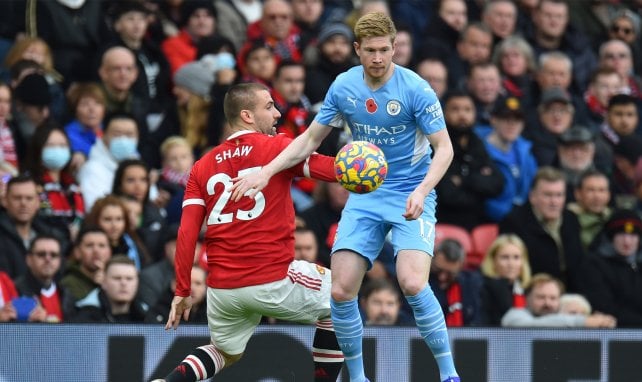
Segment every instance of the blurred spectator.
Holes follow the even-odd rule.
[[[574,126],[560,135],[557,153],[557,158],[554,164],[564,175],[566,179],[566,204],[575,201],[574,190],[581,175],[587,171],[596,169],[595,163],[600,162],[595,156],[595,146],[593,133],[585,127],[579,126]]]
[[[243,72],[250,58],[246,59],[248,50],[259,41],[272,49],[275,59],[277,63],[284,59],[290,59],[294,61],[301,61],[303,56],[299,42],[301,38],[301,31],[298,26],[294,23],[292,5],[291,3],[285,0],[265,0],[263,7],[261,19],[249,25],[247,31],[247,40],[239,53],[239,67]]]
[[[97,138],[103,134],[103,120],[105,116],[106,104],[105,96],[100,87],[97,83],[79,83],[70,87],[67,94],[71,112],[72,112],[72,119],[65,127],[65,131],[70,141],[72,153],[71,167],[74,172],[77,172],[87,160],[91,147],[95,143]]]
[[[58,238],[62,247],[62,253],[66,253],[68,242],[65,238],[69,234],[63,230],[67,227],[53,227],[37,214],[40,207],[37,182],[29,175],[23,174],[12,178],[7,182],[4,209],[0,211],[0,249],[0,270],[5,272],[13,279],[26,274],[27,268],[25,259],[31,240],[38,235],[50,235]]]
[[[575,109],[572,104],[570,96],[563,88],[552,87],[543,91],[542,96],[537,111],[536,121],[526,125],[523,136],[533,143],[532,152],[539,166],[545,166],[552,165],[557,155],[559,136],[572,127]]]
[[[136,222],[131,228],[137,232],[153,261],[160,259],[163,255],[162,245],[161,240],[167,225],[164,211],[159,208],[150,198],[150,191],[152,187],[156,188],[151,182],[149,169],[145,162],[138,159],[130,159],[120,162],[115,174],[112,190],[112,194],[118,196],[126,196],[133,197],[134,201],[138,203],[141,210],[137,217]]]
[[[106,101],[106,108],[107,114],[122,113],[129,113],[135,119],[138,129],[138,150],[143,159],[150,165],[155,166],[160,162],[160,156],[158,152],[158,146],[167,133],[175,128],[175,123],[169,115],[152,113],[146,100],[140,96],[132,92],[132,87],[138,75],[138,71],[134,54],[128,48],[120,47],[112,47],[105,51],[99,71],[100,78]]]
[[[29,60],[36,63],[40,66],[32,72],[43,75],[47,82],[51,100],[50,107],[51,115],[60,120],[65,116],[67,107],[64,92],[61,85],[62,77],[53,67],[53,58],[51,50],[48,44],[42,39],[38,37],[25,37],[16,41],[5,57],[4,64],[5,68],[11,68],[21,60]],[[9,81],[8,75],[5,80]]]
[[[608,33],[608,38],[613,39],[618,39],[628,44],[632,52],[634,64],[634,73],[642,73],[642,51],[639,46],[640,34],[640,16],[631,10],[627,9],[623,9],[619,11],[611,18]]]
[[[446,94],[442,101],[444,117],[448,131],[452,141],[454,152],[454,158],[443,178],[436,187],[439,200],[437,207],[437,221],[452,224],[464,227],[469,230],[478,225],[488,221],[484,208],[484,201],[489,198],[497,196],[502,190],[504,185],[504,178],[489,155],[483,142],[473,131],[475,120],[475,107],[471,96],[463,91],[454,90]]]
[[[102,2],[86,1],[67,2],[63,1],[36,1],[29,12],[25,12],[27,29],[25,33],[29,36],[40,36],[50,45],[53,55],[54,66],[64,79],[64,89],[74,82],[82,82],[91,80],[94,76],[92,61],[93,56],[87,52],[95,52],[105,37],[107,31]]]
[[[391,15],[389,6],[387,0],[361,0],[360,2],[354,5],[354,9],[347,15],[345,19],[345,23],[353,30],[356,23],[359,18],[364,15],[368,13],[374,12],[378,12],[383,13],[389,16]]]
[[[448,90],[448,86],[449,70],[441,59],[437,58],[429,58],[420,59],[415,68],[415,72],[430,84],[438,98],[441,99]]]
[[[568,2],[569,8],[570,23],[574,26],[592,42],[592,50],[596,51],[599,44],[606,40],[611,17],[626,7],[637,7],[631,2],[615,2],[600,0],[587,2],[578,2],[572,1]]]
[[[180,33],[163,41],[161,47],[170,65],[171,73],[174,74],[179,68],[185,64],[195,60],[197,56],[197,45],[200,40],[204,38],[213,36],[216,31],[217,13],[212,1],[204,0],[191,0],[187,1],[183,1],[180,6],[182,27]]]
[[[17,175],[21,160],[24,157],[26,148],[21,135],[16,131],[16,126],[11,119],[11,88],[6,84],[0,82],[0,176],[8,176]]]
[[[474,22],[469,24],[461,31],[459,40],[456,46],[456,54],[452,54],[448,60],[449,78],[449,88],[462,87],[465,79],[471,70],[471,66],[486,63],[490,61],[493,46],[492,42],[493,40],[492,33],[488,27],[484,24],[479,22]]]
[[[15,285],[20,296],[34,297],[39,304],[30,315],[30,321],[47,322],[55,323],[63,321],[63,309],[64,289],[59,287],[55,280],[61,268],[62,260],[61,244],[55,236],[39,235],[34,238],[27,253],[26,262],[28,269],[27,273],[16,279]]]
[[[0,270],[0,323],[9,321],[17,319],[17,313],[11,302],[14,298],[19,297],[14,284],[10,276],[6,273]]]
[[[387,279],[375,279],[364,282],[360,295],[360,305],[365,325],[399,325],[407,323],[402,320],[400,289]]]
[[[581,239],[583,247],[586,251],[591,243],[602,229],[607,220],[611,217],[612,210],[609,206],[611,198],[609,179],[606,175],[598,170],[590,169],[581,174],[578,179],[574,189],[575,201],[567,204],[567,208],[577,216],[581,229]]]
[[[499,69],[502,76],[502,86],[507,95],[516,97],[526,104],[530,103],[529,99],[531,92],[530,86],[531,86],[536,69],[536,64],[533,51],[528,42],[519,36],[508,36],[495,46],[493,57],[493,61]]]
[[[193,150],[200,152],[206,148],[209,142],[205,133],[207,129],[208,117],[211,105],[210,92],[215,80],[215,74],[221,64],[221,68],[232,66],[234,61],[230,54],[226,53],[224,59],[219,60],[217,56],[211,55],[205,56],[198,61],[187,63],[177,70],[174,76],[174,85],[173,92],[176,98],[181,135],[188,141]],[[222,63],[226,59],[229,63]]]
[[[152,307],[157,305],[156,304],[166,290],[169,290],[174,279],[174,263],[176,248],[176,241],[178,233],[178,224],[169,227],[164,233],[162,240],[164,257],[160,260],[143,269],[140,273],[140,282],[138,292],[138,296],[141,301]],[[169,306],[168,311],[163,314],[169,313]]]
[[[481,64],[476,64],[470,67],[470,71],[467,77],[466,88],[473,98],[475,102],[477,119],[475,124],[490,125],[491,115],[492,110],[501,96],[502,89],[501,84],[501,79],[499,69],[493,63],[485,63]]]
[[[494,40],[494,45],[497,45],[501,41],[514,34],[517,20],[517,6],[512,0],[490,0],[485,3],[482,11],[481,20],[489,27],[492,32]]]
[[[29,155],[26,159],[25,168],[36,180],[39,186],[40,208],[40,215],[53,227],[63,227],[68,234],[68,238],[72,241],[79,228],[85,213],[84,203],[82,194],[71,169],[71,157],[70,142],[63,129],[57,122],[50,120],[43,125],[39,127],[32,138]]]
[[[528,252],[524,243],[516,234],[502,234],[495,239],[489,248],[480,267],[485,280],[481,292],[481,325],[500,326],[503,315],[511,308],[522,308],[526,306],[526,299],[524,295],[524,287],[529,284],[531,277],[531,272],[528,260]]]
[[[465,0],[442,0],[437,2],[437,12],[432,15],[432,19],[428,23],[426,28],[422,34],[423,39],[420,47],[422,54],[431,53],[438,57],[443,57],[452,55],[455,51],[457,43],[460,38],[460,34],[468,24],[467,7]]]
[[[559,312],[565,314],[575,314],[584,316],[588,316],[592,313],[592,309],[590,304],[584,296],[580,294],[569,293],[565,293],[561,295],[559,303]]]
[[[273,50],[261,40],[256,40],[242,52],[243,54],[242,58],[245,63],[244,69],[241,69],[242,77],[241,82],[256,82],[261,83],[271,88],[277,65],[277,60]]]
[[[602,159],[603,163],[602,167],[606,169],[608,175],[612,174],[613,170],[613,152],[615,147],[619,144],[623,137],[631,136],[635,133],[640,120],[636,99],[630,95],[622,94],[617,94],[609,99],[605,122],[600,126],[600,130],[596,140],[596,155]]]
[[[125,256],[120,255],[110,258],[105,267],[105,274],[100,288],[96,288],[84,298],[76,303],[77,312],[72,318],[73,322],[102,323],[124,323],[143,322],[149,308],[146,304],[135,299],[138,286],[138,274],[134,262]]]
[[[263,5],[261,0],[220,0],[214,2],[218,17],[217,20],[217,32],[232,41],[236,51],[240,50],[246,40],[248,25],[257,21],[260,19]]]
[[[445,239],[435,246],[430,272],[429,283],[435,295],[441,306],[448,327],[455,327],[479,325],[481,302],[480,292],[482,285],[482,276],[476,271],[463,270],[466,254],[460,243],[452,239]]]
[[[636,202],[636,170],[642,160],[642,138],[635,135],[629,135],[621,138],[619,143],[615,146],[614,151],[613,173],[611,176],[611,188],[614,196],[615,206],[622,208],[635,208]]]
[[[154,113],[162,113],[164,109],[168,107],[171,100],[169,91],[171,79],[169,63],[160,48],[145,37],[148,29],[150,12],[143,2],[135,0],[124,0],[115,2],[110,8],[113,37],[103,49],[114,46],[121,46],[129,48],[135,55],[138,75],[131,89],[136,94],[150,103],[150,111]]]
[[[191,324],[203,324],[207,323],[207,309],[206,305],[207,287],[206,280],[207,274],[205,270],[196,264],[191,271],[191,287],[192,307],[190,310],[188,322]],[[150,308],[145,317],[145,322],[151,323],[164,324],[167,322],[175,292],[175,281],[172,274],[170,285],[164,292],[157,303]]]
[[[599,48],[599,66],[614,69],[624,80],[624,88],[622,91],[635,97],[642,98],[642,81],[639,76],[634,73],[632,53],[630,47],[624,42],[617,39],[605,41]]]
[[[397,33],[395,39],[395,51],[392,59],[395,64],[409,68],[413,67],[415,62],[415,58],[413,46],[414,42],[410,29],[401,23],[397,23]]]
[[[624,92],[625,82],[623,78],[612,68],[598,68],[598,69],[591,74],[590,80],[588,88],[584,94],[584,99],[588,108],[588,117],[594,131],[598,131],[605,119],[607,113],[607,109],[611,98],[616,95]]]
[[[620,327],[642,327],[642,249],[639,241],[642,236],[642,221],[636,211],[619,209],[614,212],[606,223],[603,231],[591,246],[590,251],[591,256],[586,257],[579,274],[581,290],[596,310],[604,312],[615,316]]]
[[[327,91],[337,75],[345,71],[356,64],[353,52],[352,43],[354,39],[353,34],[349,27],[342,23],[332,23],[324,26],[321,30],[317,40],[318,54],[316,62],[311,66],[307,68],[305,93],[310,99],[312,104],[316,104],[322,102]]]
[[[20,136],[20,140],[24,142],[29,142],[37,127],[41,125],[50,115],[51,96],[48,89],[48,85],[46,79],[40,74],[35,73],[25,76],[17,85],[13,93],[15,99],[14,104],[15,108],[12,112],[12,118],[17,127],[17,132]]]
[[[309,51],[314,51],[317,44],[317,38],[323,25],[321,20],[324,10],[324,4],[323,0],[291,0],[292,12],[294,23],[300,30],[300,37],[297,44],[302,55],[307,55]]]
[[[59,284],[65,289],[65,296],[63,301],[64,315],[66,318],[73,314],[75,302],[85,297],[90,292],[101,284],[104,276],[104,270],[106,262],[111,258],[112,254],[107,234],[101,229],[96,226],[84,226],[79,233],[75,241],[71,257],[68,262],[62,278]]]
[[[589,80],[590,74],[596,66],[597,62],[596,56],[591,48],[588,40],[569,23],[569,6],[565,1],[557,0],[541,0],[532,15],[534,30],[525,36],[535,50],[537,58],[544,53],[555,51],[561,51],[567,55],[573,63],[573,72],[574,88],[582,94]]]
[[[576,291],[575,277],[581,260],[584,254],[580,238],[580,227],[577,217],[565,208],[566,183],[563,175],[560,171],[550,167],[542,167],[537,172],[532,184],[528,199],[528,203],[514,208],[499,224],[500,233],[516,233],[524,242],[528,250],[530,265],[533,273],[540,273],[544,272],[562,280],[569,291]]]
[[[547,274],[541,273],[533,276],[531,283],[526,290],[527,302],[527,306],[523,308],[512,308],[506,313],[502,319],[502,326],[507,327],[579,327],[602,328],[613,328],[617,325],[614,317],[606,314],[597,313],[587,316],[575,314],[559,313],[560,303],[560,298],[564,290],[563,284],[557,279]]]
[[[338,222],[350,192],[337,183],[318,182],[313,196],[315,201],[314,205],[298,214],[305,222],[306,227],[310,228],[315,234],[319,247],[318,262],[325,266],[330,266],[330,252],[333,244]]]
[[[318,253],[318,244],[314,232],[308,228],[302,227],[296,227],[294,234],[295,259],[307,261],[313,263],[317,263]]]
[[[503,97],[498,99],[491,113],[491,121],[492,127],[483,126],[476,128],[476,132],[483,141],[490,156],[504,177],[504,188],[498,196],[486,200],[485,205],[486,215],[493,221],[500,221],[516,206],[520,206],[527,200],[529,188],[537,170],[537,163],[531,152],[532,143],[521,136],[524,126],[524,111],[521,103],[516,97]]]
[[[87,215],[84,224],[90,226],[97,226],[104,230],[109,240],[111,251],[114,255],[125,255],[133,261],[137,271],[141,269],[152,262],[149,252],[131,224],[125,204],[117,197],[117,196],[109,195],[97,200]]]
[[[191,169],[194,163],[194,157],[190,144],[181,136],[173,136],[166,139],[160,147],[162,158],[162,167],[159,180],[157,184],[159,191],[159,195],[166,194],[163,198],[168,202],[164,205],[167,215],[166,219],[168,224],[179,223],[182,212],[182,204],[184,192]]]
[[[108,194],[112,188],[114,176],[119,162],[124,160],[138,157],[137,147],[139,139],[139,133],[136,121],[131,114],[121,113],[115,113],[107,116],[104,122],[104,130],[101,138],[97,140],[91,148],[88,159],[78,172],[77,177],[83,196],[86,210],[91,209],[95,200]]]

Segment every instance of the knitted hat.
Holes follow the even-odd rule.
[[[594,138],[594,134],[587,128],[579,125],[575,125],[560,134],[558,138],[561,144],[566,145],[577,143],[584,143],[593,142]]]
[[[208,11],[214,18],[217,18],[217,13],[216,9],[213,4],[213,1],[209,0],[185,0],[181,5],[181,19],[182,25],[186,25],[190,17],[199,9],[204,9]]]
[[[201,60],[188,63],[180,67],[174,75],[174,84],[184,88],[197,95],[203,97],[209,96],[211,87],[215,81],[215,68],[207,60]]]
[[[617,233],[634,233],[642,237],[642,221],[637,213],[632,210],[621,209],[615,211],[605,225],[605,230],[608,237],[612,239]]]
[[[49,86],[47,81],[43,75],[35,73],[28,75],[22,79],[14,91],[14,95],[17,100],[27,105],[42,106],[48,106],[51,102],[51,96],[49,90]]]
[[[318,38],[318,44],[322,44],[328,40],[332,37],[336,35],[340,35],[345,37],[350,43],[354,40],[353,34],[349,27],[342,23],[334,23],[326,26],[320,31]]]
[[[110,11],[112,17],[114,21],[118,20],[122,16],[127,13],[132,12],[136,12],[145,14],[149,14],[151,12],[145,6],[142,2],[134,0],[126,0],[122,1],[115,2]]]

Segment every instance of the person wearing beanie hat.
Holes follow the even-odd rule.
[[[635,211],[628,209],[621,209],[615,211],[606,223],[603,232],[591,246],[590,254],[586,257],[578,275],[580,290],[589,300],[595,310],[613,315],[617,320],[618,327],[642,327],[642,250],[640,246],[642,235],[642,219]]]
[[[171,72],[174,73],[184,64],[194,61],[197,55],[197,44],[201,39],[214,36],[216,32],[216,18],[217,14],[212,1],[204,0],[185,0],[181,6],[181,11],[183,27],[179,34],[163,41],[161,48],[170,64]]]
[[[318,44],[322,44],[328,41],[332,37],[338,35],[343,37],[350,42],[354,41],[354,37],[352,32],[348,26],[342,23],[334,23],[326,25],[322,28],[319,34],[318,39]]]
[[[29,142],[36,128],[44,122],[50,115],[50,105],[52,101],[47,80],[43,75],[37,73],[33,73],[24,77],[17,85],[14,90],[15,106],[15,111],[13,117],[15,123],[19,134],[24,142]]]

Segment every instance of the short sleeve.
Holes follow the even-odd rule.
[[[434,91],[426,81],[422,81],[415,89],[413,103],[417,125],[420,130],[425,134],[429,135],[438,132],[446,127],[441,106],[439,100]]]

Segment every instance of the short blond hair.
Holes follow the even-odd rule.
[[[175,135],[167,138],[163,141],[160,147],[161,156],[165,157],[169,150],[177,146],[183,146],[191,150],[192,148],[188,141],[182,136]]]
[[[394,23],[388,15],[380,12],[371,12],[373,13],[368,13],[359,18],[354,28],[354,33],[356,41],[360,44],[363,38],[377,37],[383,37],[390,36],[391,41],[394,41],[396,36],[397,31]]]

